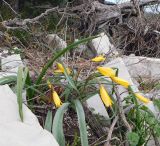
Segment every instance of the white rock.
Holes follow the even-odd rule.
[[[57,49],[62,49],[67,47],[67,43],[56,34],[48,34],[45,41],[47,43],[50,48]]]
[[[93,113],[98,114],[106,118],[109,118],[108,114],[100,97],[99,94],[97,94],[91,97],[87,100],[87,104],[88,106],[91,110],[91,112],[93,108]]]
[[[10,56],[9,56],[5,58],[2,58],[1,61],[1,65],[2,71],[4,71],[8,72],[17,73],[18,69],[19,66],[23,66],[23,63],[19,54],[15,54]]]
[[[113,45],[111,44],[109,38],[105,33],[102,33],[99,35],[100,37],[93,39],[89,44],[89,45],[92,49],[96,50],[98,55],[101,54],[107,54],[114,55],[118,55],[118,53],[115,49]]]
[[[1,78],[9,76],[17,76],[17,73],[13,72],[0,72],[0,78]]]
[[[143,79],[156,80],[160,79],[160,59],[152,58],[143,57],[133,56],[125,56],[124,55],[123,60],[127,67],[131,76],[134,78],[138,78],[141,77]]]
[[[18,109],[17,98],[16,96],[9,87],[8,85],[2,85],[4,86],[0,86],[0,102],[0,129],[0,145],[3,146],[58,146],[58,145],[52,134],[42,128],[39,123],[36,117],[30,110],[27,106],[23,104],[23,106],[24,122],[21,122],[20,119]]]
[[[16,54],[8,56],[6,58],[2,58],[1,61],[1,67],[3,72],[0,72],[0,78],[6,77],[9,76],[17,76],[18,69],[20,66],[24,66],[24,65],[21,59],[20,54]],[[23,94],[22,96],[24,101],[26,101],[26,91],[25,91],[21,94]]]

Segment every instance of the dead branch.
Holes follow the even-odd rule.
[[[112,123],[111,128],[110,126],[109,132],[107,137],[107,141],[106,139],[107,142],[103,145],[106,146],[110,146],[110,142],[112,135],[112,133],[117,122],[119,118],[117,117],[119,116],[116,116]]]
[[[32,24],[38,22],[42,21],[40,20],[46,17],[52,13],[58,11],[58,7],[53,7],[55,8],[48,9],[43,13],[42,13],[38,16],[32,19],[23,19],[25,20],[18,19],[16,18],[12,20],[4,21],[3,20],[2,25],[8,29],[16,29],[21,28],[25,29],[27,28],[27,24]]]
[[[68,7],[66,11],[66,8],[60,8],[56,7],[54,8],[48,9],[43,13],[36,17],[32,19],[23,19],[25,20],[15,19],[11,20],[2,22],[3,25],[8,29],[14,29],[18,27],[22,27],[25,28],[28,23],[30,24],[39,21],[44,18],[53,13],[58,11],[62,13],[65,12],[70,14],[79,16],[83,25],[88,24],[88,28],[90,32],[94,30],[96,26],[97,26],[113,19],[117,19],[121,18],[122,15],[126,14],[130,14],[135,13],[133,4],[129,2],[128,3],[124,3],[117,5],[105,5],[97,1],[93,1],[95,2],[87,3],[86,5],[86,3],[72,8]],[[138,6],[141,8],[147,5],[155,4],[160,3],[160,0],[143,0],[139,2]]]
[[[132,130],[132,129],[128,122],[127,121],[126,117],[125,116],[125,115],[122,104],[121,98],[119,93],[117,89],[117,87],[115,87],[115,92],[118,104],[119,110],[119,114],[124,124],[130,133]]]
[[[110,146],[110,139],[111,141],[113,131],[116,124],[119,118],[119,116],[116,116],[113,121],[111,126],[110,127],[107,138],[106,143],[105,142],[104,146]],[[130,109],[131,109],[135,106],[133,105],[135,104],[131,105],[128,107],[124,109],[124,113],[128,113],[126,112],[130,111]]]

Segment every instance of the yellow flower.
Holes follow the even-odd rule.
[[[55,72],[53,73],[65,73],[61,70],[57,69],[53,71]]]
[[[116,74],[114,70],[112,68],[106,67],[97,67],[97,69],[102,75],[110,77],[115,77],[115,73]]]
[[[112,99],[110,97],[105,89],[103,85],[100,85],[100,96],[102,100],[106,107],[111,107],[113,103]]]
[[[65,70],[62,64],[58,63],[57,64],[57,69],[53,72],[58,73],[64,73],[65,71]],[[69,68],[66,68],[67,73],[70,74],[71,72]]]
[[[96,62],[101,62],[105,60],[105,57],[102,55],[100,55],[92,59],[91,60],[91,61]]]
[[[64,72],[64,68],[62,64],[58,63],[57,62],[57,66],[58,70],[62,70],[60,71]]]
[[[135,93],[135,95],[138,99],[144,103],[149,103],[151,101],[149,99],[145,97],[138,93]]]
[[[127,81],[118,77],[114,77],[110,78],[113,79],[111,80],[118,84],[124,86],[126,88],[128,88],[130,85],[131,84]]]
[[[53,86],[49,80],[47,80],[48,87],[51,89],[53,89]]]
[[[57,108],[61,106],[62,104],[62,103],[56,91],[55,92],[53,86],[49,80],[47,80],[48,87],[51,89],[52,94],[52,98],[54,103]]]
[[[62,103],[59,96],[58,95],[56,91],[53,91],[52,96],[55,106],[58,108],[62,105]]]

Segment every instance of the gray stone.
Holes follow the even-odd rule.
[[[87,104],[89,108],[94,112],[92,113],[98,114],[106,118],[109,118],[108,114],[100,97],[99,94],[97,94],[93,96],[87,100]]]
[[[50,48],[57,49],[62,49],[67,47],[67,43],[56,34],[48,34],[46,37],[45,41],[48,45]]]
[[[115,49],[114,47],[110,42],[109,38],[105,33],[101,33],[98,38],[93,39],[89,44],[90,47],[96,51],[98,55],[101,54],[109,54],[111,56],[118,55],[118,53]]]
[[[17,73],[19,65],[20,66],[24,66],[20,56],[19,54],[13,54],[15,55],[11,55],[1,59],[1,65],[2,71],[14,73]]]
[[[15,55],[11,55],[1,59],[1,64],[2,72],[0,72],[0,78],[1,78],[9,76],[17,76],[18,69],[20,66],[24,66],[24,65],[19,54],[13,54]],[[23,91],[22,95],[23,101],[27,102],[26,101],[26,91]]]
[[[138,78],[141,77],[143,79],[155,80],[159,80],[160,78],[160,59],[144,57],[134,56],[125,56],[124,55],[123,60],[127,67],[131,76],[134,78]]]

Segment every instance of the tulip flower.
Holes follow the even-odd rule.
[[[97,67],[97,70],[103,75],[109,77],[115,77],[116,73],[112,68],[106,67]]]
[[[111,107],[113,103],[113,102],[109,95],[105,89],[103,85],[100,85],[100,96],[103,102],[106,107]]]
[[[130,85],[131,84],[127,81],[118,77],[112,77],[112,79],[111,77],[112,81],[116,83],[125,87],[126,88],[128,88]]]
[[[56,91],[53,91],[52,96],[53,101],[56,107],[59,108],[62,104],[62,103],[59,96],[58,95]]]
[[[105,57],[102,55],[100,55],[90,60],[93,62],[101,62],[105,60]]]
[[[62,64],[58,63],[57,62],[57,67],[59,71],[60,69],[63,73],[65,69],[64,68]]]
[[[141,102],[145,103],[149,103],[151,101],[149,99],[145,97],[138,93],[135,93],[135,95]]]
[[[57,69],[53,72],[56,73],[64,73],[65,71],[65,70],[62,64],[58,63],[57,64]],[[66,68],[67,73],[70,74],[71,72],[69,68]]]
[[[59,96],[58,95],[56,91],[55,92],[53,86],[49,80],[47,82],[48,86],[51,90],[52,94],[52,98],[54,103],[57,108],[61,106],[62,104],[62,103]]]

